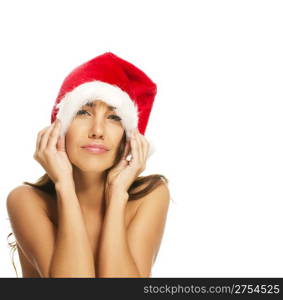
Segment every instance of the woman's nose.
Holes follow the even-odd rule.
[[[104,137],[104,122],[103,118],[100,118],[96,117],[92,124],[90,131],[90,135],[93,137],[94,135],[97,139],[98,138]]]

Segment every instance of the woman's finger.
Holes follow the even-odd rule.
[[[140,133],[139,132],[137,128],[136,134],[136,138],[138,147],[139,159],[140,163],[143,163],[143,145],[141,141]]]
[[[43,134],[41,138],[41,140],[39,146],[39,151],[43,151],[46,147],[48,140],[50,132],[53,128],[54,124],[54,123],[48,127]]]
[[[137,142],[135,135],[136,134],[132,134],[130,144],[131,142],[131,150],[132,158],[131,163],[134,162],[139,161],[138,145]]]
[[[130,152],[130,141],[127,141],[125,147],[124,152],[122,158],[122,159],[126,159]]]
[[[55,119],[57,120],[53,123],[55,123],[50,133],[49,138],[47,143],[47,147],[50,148],[56,148],[56,146],[58,139],[58,135],[60,126],[60,122],[59,119]]]
[[[149,146],[148,142],[144,136],[143,135],[139,135],[141,136],[141,140],[143,145],[144,153],[143,159],[145,159],[142,161],[146,162],[149,150]]]
[[[39,146],[41,141],[42,136],[44,133],[49,127],[48,125],[47,127],[46,127],[40,131],[39,131],[37,135],[36,146],[36,154],[39,150]]]
[[[66,152],[65,145],[65,136],[60,135],[58,139],[57,145],[56,146],[58,151]]]
[[[36,154],[39,150],[39,146],[41,139],[41,137],[43,133],[41,130],[40,133],[39,131],[37,135],[36,146],[35,152]]]

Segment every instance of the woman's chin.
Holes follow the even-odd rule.
[[[94,164],[89,163],[86,165],[87,164],[82,164],[76,165],[76,169],[77,168],[82,172],[99,173],[105,172],[110,166],[106,165],[96,164],[98,163]]]

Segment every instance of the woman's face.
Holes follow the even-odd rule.
[[[66,151],[71,162],[74,165],[81,170],[87,172],[92,171],[102,172],[114,165],[123,136],[124,138],[125,132],[121,122],[121,118],[104,102],[100,100],[96,100],[88,104],[83,105],[77,113],[70,125],[66,134],[65,142],[66,144]],[[105,145],[110,150],[100,154],[96,154],[88,151],[81,147],[91,143],[96,143]]]

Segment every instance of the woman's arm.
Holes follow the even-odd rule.
[[[126,145],[120,161],[107,175],[106,188],[106,206],[107,208],[102,231],[101,245],[99,251],[99,263],[97,273],[99,277],[146,277],[150,276],[152,266],[156,257],[161,241],[165,224],[169,203],[169,192],[168,187],[162,184],[147,195],[139,207],[135,216],[128,229],[126,228],[125,219],[125,210],[129,195],[127,192],[134,181],[137,177],[145,168],[149,145],[144,136],[136,129],[133,133],[131,139]],[[126,159],[131,146],[132,160],[128,163]]]
[[[128,197],[128,193],[113,193],[113,194],[107,203],[106,211],[103,223],[101,242],[99,250],[99,260],[97,273],[97,277],[140,277],[139,272],[132,256],[128,245],[125,220],[125,210]]]
[[[54,251],[50,268],[50,277],[95,277],[95,271],[94,260],[83,217],[78,199],[75,190],[73,183],[58,183],[56,184],[58,215],[58,227]]]
[[[53,246],[52,257],[49,272],[50,277],[95,277],[95,268],[90,244],[88,238],[79,202],[75,190],[75,185],[73,179],[73,170],[72,165],[66,152],[65,141],[65,136],[59,136],[59,130],[62,123],[57,119],[52,125],[45,128],[38,133],[34,157],[46,171],[48,175],[55,185],[57,197],[58,219],[58,224],[55,242]]]
[[[128,194],[123,192],[114,192],[109,198],[107,209],[104,221],[103,233],[99,255],[100,258],[97,273],[97,277],[151,277],[151,269],[156,258],[161,242],[164,231],[170,200],[170,193],[167,184],[161,184],[145,197],[139,206],[133,219],[127,229],[125,223],[125,209],[128,198]]]

